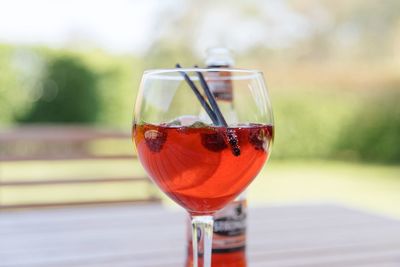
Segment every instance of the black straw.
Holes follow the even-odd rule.
[[[237,135],[233,129],[229,129],[226,121],[209,87],[202,73],[198,71],[196,72],[199,78],[200,83],[212,107],[212,109],[208,104],[186,72],[182,71],[179,71],[189,85],[190,87],[213,122],[214,126],[215,125],[223,126],[227,128],[227,133],[228,141],[231,147],[234,156],[239,156],[241,152],[239,147]],[[180,64],[176,64],[176,68],[181,68]]]
[[[193,91],[203,107],[206,111],[212,121],[214,125],[220,125],[219,120],[217,116],[214,112],[210,107],[209,105],[205,100],[195,85],[189,77],[186,72],[183,71],[179,71],[189,85],[192,90]],[[181,68],[180,64],[176,64],[176,68]]]
[[[228,141],[231,146],[232,151],[233,155],[238,156],[239,156],[241,152],[239,147],[238,140],[237,136],[233,129],[228,129],[228,126],[226,121],[219,107],[213,94],[209,88],[209,87],[203,75],[200,71],[196,71],[200,81],[200,83],[215,113],[220,124],[221,125],[225,126],[227,129],[227,133]]]
[[[226,121],[221,112],[215,98],[213,94],[210,90],[208,85],[202,73],[198,71],[199,72],[196,72],[199,78],[200,82],[201,85],[204,90],[207,97],[218,120],[220,125],[222,125],[226,127],[228,126]],[[198,67],[196,66],[195,66],[196,68]]]

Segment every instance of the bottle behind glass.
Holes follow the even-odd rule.
[[[241,195],[235,200],[229,203],[225,208],[214,215],[213,241],[212,244],[212,267],[246,267],[246,250],[247,204],[245,196]],[[215,72],[209,71],[205,77],[212,93],[215,97],[222,112],[226,120],[230,124],[235,124],[237,121],[237,117],[233,110],[233,90],[231,80],[223,78],[229,77],[230,72]],[[229,68],[233,66],[234,62],[230,52],[224,48],[215,48],[207,50],[206,64],[208,68]],[[186,267],[193,267],[193,262],[192,246],[191,223],[189,217],[187,223],[187,252]],[[203,112],[199,115],[203,120],[207,120],[207,114]],[[202,266],[202,260],[200,256],[200,266]],[[201,246],[199,249],[201,255]]]

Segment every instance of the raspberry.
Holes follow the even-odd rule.
[[[232,152],[234,156],[239,156],[241,152],[240,149],[238,142],[238,138],[234,130],[232,129],[228,129],[227,131],[227,135],[229,143],[231,146]]]
[[[227,148],[227,144],[225,142],[223,135],[220,133],[215,133],[207,134],[203,133],[202,135],[201,133],[201,138],[203,146],[209,150],[214,152],[218,152],[226,148]]]
[[[265,129],[252,129],[249,134],[249,142],[253,145],[256,150],[264,150],[264,145],[266,134],[264,130]]]
[[[145,131],[144,135],[146,143],[149,149],[154,152],[160,152],[166,140],[167,136],[167,134],[166,133],[159,130],[152,129],[150,130]]]

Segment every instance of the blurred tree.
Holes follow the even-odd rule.
[[[76,58],[71,56],[61,56],[51,59],[48,65],[41,83],[36,89],[38,97],[31,110],[21,120],[27,122],[94,122],[97,118],[98,110],[99,112],[98,98],[96,86],[96,75]]]

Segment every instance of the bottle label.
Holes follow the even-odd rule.
[[[236,201],[232,202],[226,207],[222,210],[215,214],[214,219],[213,238],[212,249],[213,253],[225,253],[243,250],[245,248],[246,238],[246,204],[243,200],[241,201]]]
[[[207,73],[207,82],[211,91],[218,101],[219,100],[231,101],[233,100],[232,91],[232,83],[230,79],[229,80],[230,73],[228,72],[213,72],[211,71]]]

